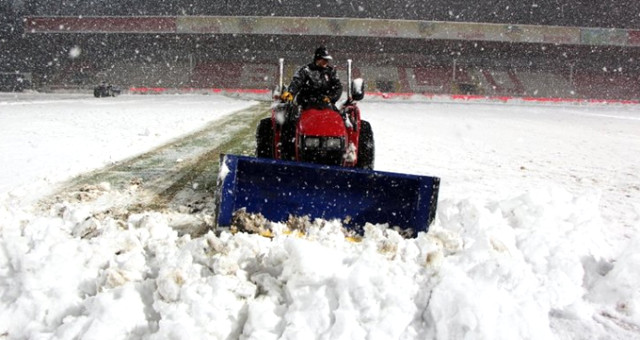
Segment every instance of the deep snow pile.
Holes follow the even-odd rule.
[[[640,111],[636,106],[608,107],[533,107],[504,105],[402,104],[361,104],[364,116],[373,123],[377,149],[377,169],[437,175],[443,178],[437,217],[429,233],[405,240],[396,233],[370,224],[361,243],[344,240],[338,221],[315,221],[305,237],[278,235],[271,239],[249,234],[212,233],[196,238],[181,236],[171,227],[171,216],[158,212],[135,213],[121,219],[92,210],[94,206],[81,202],[60,202],[44,213],[22,203],[20,196],[8,196],[0,207],[0,333],[9,338],[128,338],[365,339],[479,338],[483,339],[548,338],[635,338],[639,337],[640,238],[636,236],[640,223],[638,178],[640,147]],[[103,184],[96,184],[95,198],[124,195]],[[65,128],[58,128],[54,135],[70,136]],[[139,105],[155,105],[142,99]]]

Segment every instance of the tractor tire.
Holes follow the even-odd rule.
[[[274,158],[274,134],[273,134],[271,118],[269,117],[261,120],[258,125],[256,132],[256,157],[261,158]]]
[[[373,133],[371,126],[369,122],[363,120],[361,122],[361,126],[358,147],[358,154],[357,167],[359,168],[372,170],[374,166],[375,150],[374,138]]]

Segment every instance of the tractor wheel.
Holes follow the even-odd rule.
[[[256,133],[256,157],[261,158],[274,158],[274,149],[273,145],[274,141],[271,118],[265,118],[259,121]]]
[[[358,156],[357,167],[365,169],[373,169],[374,165],[375,149],[373,133],[371,126],[368,121],[361,121],[361,127],[358,146]]]

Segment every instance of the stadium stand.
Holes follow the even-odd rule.
[[[632,77],[608,71],[581,71],[575,74],[573,78],[577,95],[582,98],[599,98],[606,99],[629,98],[637,98],[640,91],[640,79],[637,75]]]
[[[522,84],[524,90],[523,95],[525,96],[538,97],[567,98],[574,97],[576,93],[576,90],[569,80],[563,75],[550,72],[541,71],[537,72],[517,71],[518,78]]]
[[[409,69],[409,74],[408,81],[410,92],[429,93],[445,93],[449,91],[451,87],[453,79],[453,69],[450,67],[441,67],[438,66],[434,67],[424,67]]]
[[[208,87],[231,88],[238,88],[242,87],[240,83],[243,66],[241,63],[227,63],[205,62],[201,62],[195,66],[191,83],[193,87],[207,88]]]
[[[310,51],[321,44],[328,45],[341,68],[349,57],[356,64],[355,75],[365,77],[368,90],[386,92],[440,93],[548,97],[640,99],[638,81],[640,77],[640,19],[637,15],[640,4],[592,3],[563,0],[536,3],[535,8],[514,0],[499,0],[492,6],[477,2],[357,0],[336,2],[321,0],[314,7],[301,0],[183,0],[164,2],[123,0],[71,1],[23,0],[10,10],[9,26],[1,25],[4,42],[15,55],[0,54],[1,72],[30,72],[35,87],[88,87],[105,78],[124,87],[155,86],[174,88],[270,88],[274,85],[277,59],[285,57],[287,80],[299,65],[309,62]],[[75,45],[83,51],[79,56],[69,59],[69,51]],[[346,78],[344,69],[339,69],[342,78]]]
[[[490,95],[499,95],[520,96],[524,94],[524,90],[522,84],[515,74],[512,70],[496,70],[482,69],[481,72],[485,79],[484,86],[484,93]]]
[[[186,87],[190,86],[191,80],[191,71],[188,65],[177,63],[168,64],[162,63],[140,65],[128,62],[113,63],[115,65],[99,77],[115,84],[126,84],[129,86],[170,87]]]
[[[67,88],[71,89],[76,88],[80,88],[91,85],[96,84],[95,73],[96,73],[94,65],[88,62],[82,62],[76,63],[72,62],[62,66],[60,71],[56,72],[47,82],[60,88]]]

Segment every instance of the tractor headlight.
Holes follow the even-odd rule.
[[[341,138],[340,138],[331,137],[326,139],[324,145],[326,149],[340,149],[342,146],[342,142]]]
[[[316,137],[307,137],[306,139],[305,137],[304,143],[306,148],[318,148],[320,144],[320,139]]]

